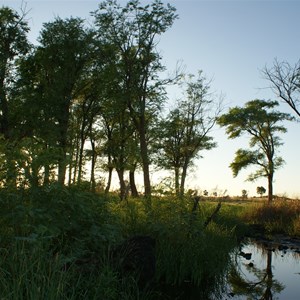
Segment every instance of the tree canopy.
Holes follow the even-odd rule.
[[[273,182],[274,172],[283,165],[284,161],[281,157],[277,155],[278,147],[282,144],[280,136],[278,134],[286,132],[286,128],[282,125],[283,121],[292,119],[292,117],[288,114],[277,111],[274,108],[279,105],[277,101],[269,101],[256,99],[246,103],[244,107],[232,107],[229,112],[220,116],[217,121],[219,125],[226,128],[226,132],[230,139],[237,138],[244,134],[250,135],[249,145],[251,150],[247,149],[238,149],[235,156],[234,160],[230,165],[234,176],[236,177],[242,169],[246,168],[251,165],[257,165],[258,169],[247,178],[252,181],[260,177],[267,177],[268,181],[268,200],[271,201],[273,196]]]
[[[209,135],[213,127],[220,112],[220,102],[215,95],[210,92],[210,84],[203,75],[202,71],[199,71],[197,79],[190,74],[189,79],[185,84],[185,91],[183,99],[178,101],[177,107],[170,111],[166,118],[160,123],[159,127],[161,128],[160,132],[159,145],[160,150],[157,159],[159,166],[168,170],[171,169],[174,171],[174,181],[176,193],[182,196],[184,193],[185,182],[188,168],[192,166],[194,160],[200,156],[200,152],[204,150],[209,150],[216,147],[216,142],[213,141],[213,137]]]
[[[279,104],[274,101],[255,100],[247,102],[245,107],[235,107],[221,117],[221,99],[211,92],[210,85],[201,71],[194,75],[187,75],[187,81],[180,81],[184,76],[177,71],[173,77],[164,77],[166,69],[162,62],[162,57],[157,48],[161,35],[171,28],[178,16],[174,7],[159,0],[144,4],[138,0],[129,1],[123,5],[114,0],[101,1],[98,10],[92,13],[93,21],[88,25],[83,19],[74,17],[66,19],[57,18],[44,24],[40,31],[36,46],[29,44],[27,37],[29,27],[23,15],[7,7],[0,7],[0,185],[6,187],[23,187],[45,185],[55,182],[83,187],[89,171],[89,187],[94,191],[98,187],[109,192],[113,170],[117,172],[120,188],[120,198],[124,199],[128,190],[134,195],[138,195],[135,183],[135,174],[142,170],[144,195],[150,199],[152,186],[150,170],[158,167],[173,172],[175,190],[178,195],[183,196],[188,172],[197,158],[201,157],[203,150],[210,150],[218,145],[211,134],[216,121],[225,127],[230,138],[235,138],[245,133],[250,135],[250,149],[239,149],[231,166],[234,176],[251,164],[256,164],[260,168],[248,178],[252,180],[266,175],[271,183],[275,170],[283,164],[282,158],[277,155],[277,148],[282,144],[278,135],[286,130],[281,122],[291,117],[273,109]],[[164,106],[168,99],[166,85],[182,83],[179,87],[184,91],[182,99],[174,101],[175,106],[167,113]],[[104,170],[106,179],[101,178],[97,170]],[[297,91],[297,73],[292,91]],[[272,187],[269,183],[269,194],[272,195]],[[126,183],[128,173],[130,183]],[[290,90],[285,91],[291,96]],[[293,103],[297,105],[297,98]]]

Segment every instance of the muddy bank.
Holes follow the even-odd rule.
[[[244,238],[248,239],[247,238],[252,240],[253,242],[254,240],[257,245],[260,245],[267,249],[274,251],[278,250],[279,251],[288,252],[286,251],[293,252],[300,254],[300,238],[296,237],[289,236],[285,234],[267,234],[265,229],[263,225],[259,224],[252,224],[251,226],[250,224],[251,233]]]

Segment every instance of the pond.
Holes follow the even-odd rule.
[[[277,236],[276,239],[271,240],[263,239],[258,240],[250,239],[245,239],[231,254],[230,265],[221,282],[217,283],[216,291],[212,292],[214,284],[197,287],[188,282],[180,286],[170,286],[163,289],[163,297],[159,299],[178,300],[278,300],[300,300],[300,240]]]
[[[300,299],[300,241],[281,237],[273,241],[263,240],[246,240],[232,256],[232,265],[227,279],[228,285],[222,299],[239,300],[254,300],[258,299],[263,300],[296,300]]]

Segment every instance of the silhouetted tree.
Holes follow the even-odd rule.
[[[155,47],[158,42],[157,37],[164,33],[173,23],[176,17],[174,8],[170,5],[165,6],[161,1],[156,0],[149,4],[141,6],[138,0],[129,1],[123,8],[113,0],[108,0],[101,3],[98,10],[94,13],[99,35],[106,43],[114,45],[119,53],[119,60],[113,63],[117,63],[123,78],[121,85],[130,117],[138,133],[140,152],[144,177],[144,182],[145,196],[150,197],[151,193],[151,189],[149,168],[150,162],[149,157],[148,134],[148,130],[151,120],[151,115],[156,113],[161,106],[164,97],[164,85],[166,82],[158,78],[158,72],[165,70],[161,63],[161,58]]]
[[[257,190],[257,194],[258,194],[262,197],[263,194],[266,193],[266,189],[262,186],[258,186],[256,190]]]
[[[268,181],[268,201],[271,202],[273,197],[273,179],[275,170],[281,167],[284,162],[282,158],[276,155],[277,148],[282,144],[280,137],[275,133],[286,133],[286,128],[279,124],[286,120],[292,120],[289,114],[279,112],[274,110],[274,107],[278,106],[278,102],[274,101],[257,100],[253,100],[246,103],[244,107],[235,107],[230,109],[228,113],[222,115],[218,120],[218,124],[226,128],[226,132],[231,139],[236,138],[244,134],[250,135],[250,140],[249,144],[251,149],[238,149],[235,155],[234,161],[229,165],[235,178],[241,170],[251,165],[258,165],[259,169],[248,177],[248,181],[253,181],[260,177],[267,177]]]
[[[185,98],[178,103],[178,107],[171,111],[166,118],[160,125],[160,141],[159,146],[160,150],[157,159],[157,164],[162,167],[168,170],[172,169],[174,173],[175,190],[178,195],[183,196],[187,171],[202,150],[208,150],[217,146],[213,139],[209,134],[215,123],[220,111],[220,104],[210,92],[210,86],[200,70],[197,77],[194,81],[194,76],[190,75],[189,80],[186,85],[186,89]]]
[[[38,46],[35,52],[35,58],[38,65],[39,77],[39,85],[42,90],[44,102],[42,110],[47,112],[48,118],[54,121],[51,130],[56,134],[55,141],[57,149],[58,175],[58,179],[59,183],[63,184],[65,180],[66,167],[68,163],[68,159],[67,154],[70,148],[68,133],[70,123],[71,109],[75,99],[81,95],[86,83],[83,79],[86,75],[92,62],[91,58],[93,37],[93,33],[84,28],[83,20],[78,18],[72,18],[64,20],[57,18],[54,22],[45,23],[39,38],[40,46]]]
[[[16,60],[26,55],[30,48],[27,36],[29,29],[27,22],[24,20],[25,14],[21,15],[12,9],[4,6],[0,8],[0,132],[3,136],[2,147],[1,146],[4,156],[4,160],[0,163],[2,164],[1,169],[6,169],[1,179],[4,179],[5,184],[11,186],[16,186],[17,166],[15,159],[18,154],[19,148],[18,143],[20,140],[20,136],[16,136],[15,126],[16,127],[14,117],[19,115],[20,112],[16,112],[13,104],[14,100],[12,96],[14,81],[16,76]]]

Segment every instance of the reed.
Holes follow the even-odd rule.
[[[0,265],[0,281],[1,299],[73,299],[164,299],[163,286],[177,286],[179,290],[188,283],[193,288],[197,287],[207,296],[222,287],[224,275],[229,264],[231,251],[237,244],[237,235],[239,226],[238,211],[224,206],[213,217],[206,228],[205,222],[215,210],[216,203],[201,202],[196,210],[193,209],[193,203],[190,198],[179,199],[173,196],[153,198],[151,208],[145,203],[144,199],[128,199],[128,202],[120,202],[114,197],[110,198],[81,191],[54,186],[50,187],[33,190],[9,192],[0,191],[0,200],[2,209],[0,214],[1,234]],[[134,235],[148,235],[156,239],[156,273],[155,282],[151,289],[140,289],[136,279],[132,275],[121,276],[111,260],[110,251],[125,239]],[[76,263],[83,258],[91,262],[86,268]],[[97,262],[92,262],[95,257]]]
[[[243,217],[244,221],[249,223],[256,224],[262,224],[265,228],[268,233],[279,233],[291,235],[300,237],[300,200],[275,200],[271,205],[267,203],[258,204],[258,203],[251,205],[245,210]]]

